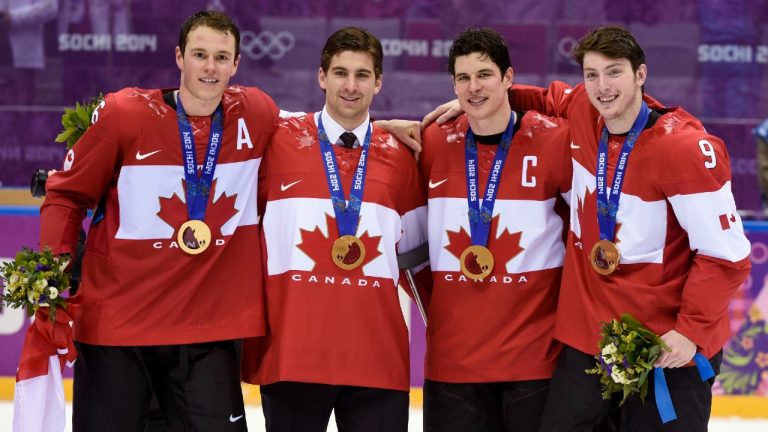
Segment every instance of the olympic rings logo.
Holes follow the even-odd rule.
[[[559,55],[570,62],[572,64],[577,65],[578,63],[572,58],[573,50],[575,49],[577,42],[575,38],[568,36],[564,36],[558,43],[557,47]]]
[[[295,44],[295,38],[293,34],[287,31],[281,31],[276,34],[268,30],[264,30],[257,34],[251,31],[246,31],[242,32],[240,49],[251,59],[258,60],[266,56],[273,60],[278,60],[294,48]]]

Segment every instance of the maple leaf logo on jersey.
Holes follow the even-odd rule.
[[[580,233],[574,233],[583,242],[585,239],[596,243],[600,239],[599,228],[596,211],[597,207],[597,194],[596,190],[592,192],[586,190],[583,199],[579,199],[577,210],[580,228]],[[614,239],[608,239],[619,244],[618,235],[621,228],[621,224],[616,222]],[[588,251],[593,245],[586,245]]]
[[[315,264],[312,271],[320,271],[332,273],[338,272],[339,268],[333,263],[331,257],[334,241],[339,237],[336,219],[332,216],[326,213],[325,217],[328,236],[324,235],[319,225],[313,230],[300,229],[302,241],[296,247],[309,257]],[[347,272],[361,272],[364,266],[382,254],[378,248],[382,236],[370,236],[366,230],[359,238],[367,252],[361,265],[355,269]],[[348,264],[354,263],[360,255],[360,248],[355,244],[343,251],[333,251],[344,256],[342,261]]]
[[[239,211],[234,206],[238,194],[228,195],[224,193],[214,203],[213,199],[215,195],[218,180],[214,179],[210,189],[206,211],[205,222],[212,230],[218,227],[220,235],[224,236],[221,232],[221,227]],[[158,217],[171,226],[175,230],[188,220],[187,204],[182,201],[178,195],[174,193],[170,198],[166,197],[159,197],[160,205],[160,210],[157,214]],[[186,195],[186,181],[182,179],[182,185]]]
[[[503,232],[497,236],[489,235],[488,248],[493,252],[495,264],[493,274],[506,272],[506,264],[524,250],[520,245],[520,240],[522,232],[511,233],[506,227]],[[444,248],[458,259],[468,247],[472,245],[470,234],[463,227],[458,231],[447,230],[448,243]],[[477,256],[469,252],[465,258],[464,264],[467,269],[475,274],[479,274],[483,273],[483,268],[487,268],[487,263],[478,260]],[[492,218],[490,228],[490,233],[498,233],[499,214]]]

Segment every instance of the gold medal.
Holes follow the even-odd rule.
[[[616,245],[612,242],[608,240],[599,240],[593,247],[590,253],[590,261],[592,266],[596,272],[602,275],[608,275],[612,273],[617,269],[620,259],[620,253]]]
[[[483,246],[477,245],[472,245],[465,249],[460,258],[460,267],[463,274],[469,278],[475,280],[480,280],[490,275],[494,265],[494,259],[490,250]]]
[[[181,250],[190,255],[196,255],[205,251],[209,246],[211,242],[211,233],[210,229],[203,221],[197,220],[190,220],[181,225],[177,233],[177,241]]]
[[[331,252],[332,261],[340,268],[346,270],[351,270],[356,268],[363,263],[365,256],[365,248],[360,239],[352,235],[344,235],[334,241]]]

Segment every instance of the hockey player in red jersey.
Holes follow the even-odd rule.
[[[555,337],[566,344],[554,376],[543,430],[580,431],[599,421],[611,404],[601,399],[597,377],[584,375],[584,368],[593,367],[601,323],[628,312],[660,336],[672,350],[664,350],[655,365],[663,369],[678,419],[663,425],[656,405],[653,375],[645,405],[634,395],[620,408],[620,429],[630,431],[706,431],[711,407],[711,386],[715,378],[703,382],[690,362],[698,351],[709,360],[715,371],[719,370],[722,348],[729,335],[728,303],[750,272],[749,247],[732,195],[729,159],[724,141],[707,133],[700,122],[680,107],[665,108],[642,94],[647,72],[643,51],[629,32],[617,27],[603,27],[588,34],[579,42],[574,56],[583,68],[584,83],[572,88],[556,81],[547,89],[516,87],[511,94],[514,106],[525,106],[568,118],[571,125],[571,150],[574,170],[570,229]],[[597,256],[601,248],[618,254],[617,265],[600,266]],[[615,219],[598,217],[600,202],[616,207]],[[633,146],[625,143],[632,141],[635,127],[639,133]],[[606,169],[601,169],[599,160],[605,160]]]
[[[570,165],[567,122],[534,112],[512,111],[507,96],[513,76],[507,45],[497,31],[486,29],[467,29],[453,42],[449,54],[449,66],[460,105],[467,114],[441,125],[433,124],[425,129],[420,163],[424,180],[428,180],[430,266],[433,274],[433,288],[428,309],[427,346],[424,393],[424,422],[426,431],[537,431],[560,346],[553,338],[557,300],[563,263],[566,202],[570,186]]]
[[[41,246],[51,246],[56,253],[73,253],[86,209],[98,207],[89,232],[79,293],[83,308],[73,324],[80,358],[75,365],[73,430],[80,431],[143,430],[153,390],[161,404],[169,430],[246,430],[235,339],[264,334],[263,293],[259,273],[253,271],[253,263],[258,261],[260,245],[256,198],[257,172],[266,143],[276,127],[278,111],[272,100],[259,89],[227,85],[239,64],[239,28],[224,14],[201,11],[183,23],[175,59],[181,73],[179,91],[127,88],[108,95],[93,115],[93,124],[67,155],[64,170],[50,177],[41,211]]]
[[[243,380],[261,385],[262,404],[268,431],[325,431],[333,409],[340,431],[407,431],[409,396],[409,337],[398,297],[398,277],[397,252],[413,249],[426,241],[426,209],[415,161],[409,149],[369,121],[369,106],[382,85],[382,50],[380,42],[366,30],[349,27],[340,29],[328,39],[322,53],[318,81],[325,94],[325,107],[319,112],[282,120],[268,148],[260,172],[260,200],[263,205],[263,242],[265,246],[265,269],[268,336],[245,342],[243,361]]]

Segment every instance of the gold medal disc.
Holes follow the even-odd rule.
[[[479,280],[485,278],[492,272],[494,264],[494,259],[492,254],[488,248],[478,245],[472,245],[465,249],[460,258],[460,267],[463,274],[469,278],[475,280]]]
[[[180,248],[183,252],[192,255],[196,255],[205,251],[210,245],[212,236],[210,228],[202,221],[198,220],[190,220],[181,225],[177,232],[177,241]]]
[[[620,259],[620,253],[616,245],[612,242],[608,240],[599,240],[593,247],[590,253],[590,262],[594,270],[601,275],[608,275],[612,273],[617,269]]]
[[[358,237],[350,235],[344,235],[334,241],[331,252],[332,261],[340,268],[346,270],[351,270],[356,268],[363,263],[365,256],[365,247]]]

